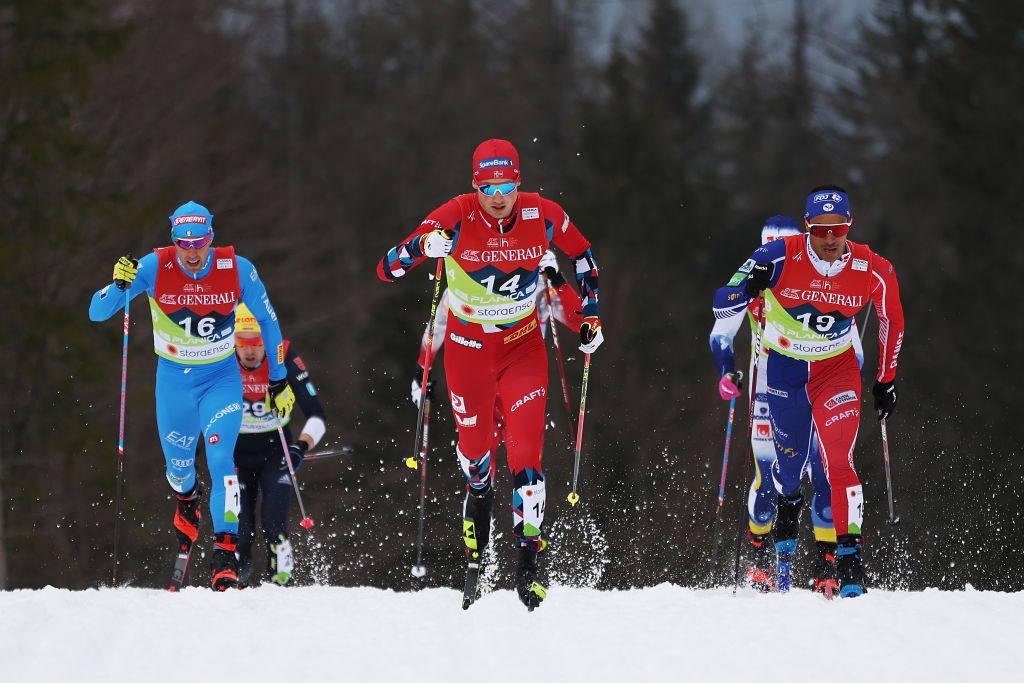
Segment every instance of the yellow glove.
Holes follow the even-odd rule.
[[[285,419],[290,413],[294,407],[296,398],[294,392],[288,384],[286,379],[269,381],[266,399],[267,406],[271,408],[279,420]]]
[[[120,257],[114,267],[113,274],[113,282],[119,289],[123,290],[128,289],[136,277],[138,269],[138,260],[131,258],[130,252],[127,256]]]

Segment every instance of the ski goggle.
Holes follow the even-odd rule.
[[[829,233],[837,237],[841,237],[847,234],[851,228],[852,222],[844,222],[846,223],[826,224],[806,223],[807,228],[810,233],[817,238],[826,238]]]
[[[517,186],[515,182],[507,182],[509,183],[497,184],[483,184],[479,186],[479,190],[487,196],[493,196],[498,193],[506,196],[515,190]]]
[[[236,336],[235,339],[235,343],[237,347],[261,347],[264,343],[261,337],[257,337],[253,339],[243,338]]]
[[[206,237],[191,239],[178,239],[174,240],[175,245],[180,248],[185,250],[194,249],[201,249],[209,244],[212,240],[212,236],[206,236]]]

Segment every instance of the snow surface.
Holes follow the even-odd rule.
[[[697,590],[667,584],[622,592],[552,586],[547,601],[530,614],[508,589],[487,594],[467,612],[461,609],[461,592],[449,588],[398,593],[374,588],[313,586],[284,589],[269,585],[221,594],[195,586],[174,594],[154,589],[108,588],[75,591],[53,588],[0,592],[0,679],[6,683],[126,681],[464,681],[716,681],[1023,681],[1024,593],[961,591],[888,592],[872,589],[864,598],[828,601],[805,590],[765,596],[746,589]]]

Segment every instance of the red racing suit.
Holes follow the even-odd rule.
[[[445,370],[452,408],[459,434],[457,454],[470,488],[481,490],[489,486],[496,410],[505,416],[505,443],[513,479],[514,536],[518,545],[540,547],[546,497],[542,460],[548,374],[547,357],[536,310],[537,292],[542,285],[537,264],[551,242],[572,258],[583,298],[583,315],[598,315],[597,271],[588,243],[558,204],[535,193],[519,192],[512,213],[508,219],[496,220],[483,211],[474,193],[458,196],[432,212],[409,238],[388,252],[377,268],[381,279],[393,281],[424,260],[421,243],[424,235],[439,229],[455,232],[453,249],[444,262],[449,291]]]
[[[815,257],[805,233],[770,242],[756,251],[727,285],[716,292],[715,313],[718,318],[734,307],[746,307],[751,300],[744,291],[746,277],[755,262],[775,264],[769,288],[765,290],[765,325],[763,343],[768,350],[767,389],[777,459],[772,471],[777,491],[789,496],[799,489],[800,474],[811,451],[811,440],[815,435],[832,493],[832,515],[837,535],[862,534],[863,491],[852,460],[860,419],[861,378],[852,338],[857,334],[852,317],[872,300],[879,318],[879,382],[893,381],[905,330],[897,280],[892,265],[865,245],[847,241],[846,253],[832,265]]]

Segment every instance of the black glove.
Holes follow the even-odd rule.
[[[891,415],[895,408],[897,401],[897,392],[894,380],[887,382],[875,382],[872,391],[874,398],[874,408],[879,414],[879,419],[886,419]]]
[[[309,448],[306,442],[300,439],[296,441],[289,446],[289,453],[293,470],[298,472],[305,454]],[[283,456],[280,464],[280,468],[283,472],[288,470],[288,466]]]
[[[286,377],[278,380],[271,380],[268,384],[268,397],[267,401],[268,405],[277,417],[282,420],[290,413],[294,406],[295,400],[295,395],[289,388]]]
[[[423,373],[423,367],[417,364],[415,373],[411,385],[411,400],[418,408],[420,404],[421,394],[421,381]],[[433,400],[433,380],[428,377],[425,394],[427,400]]]
[[[560,271],[557,271],[552,268],[545,268],[543,272],[546,276],[550,285],[556,289],[559,289],[566,282]]]
[[[132,281],[136,278],[138,267],[138,260],[131,257],[130,251],[126,256],[120,257],[114,267],[113,274],[113,283],[122,291],[130,287]]]
[[[774,263],[755,263],[747,278],[745,286],[745,293],[752,299],[759,297],[762,290],[768,288],[774,271]]]

